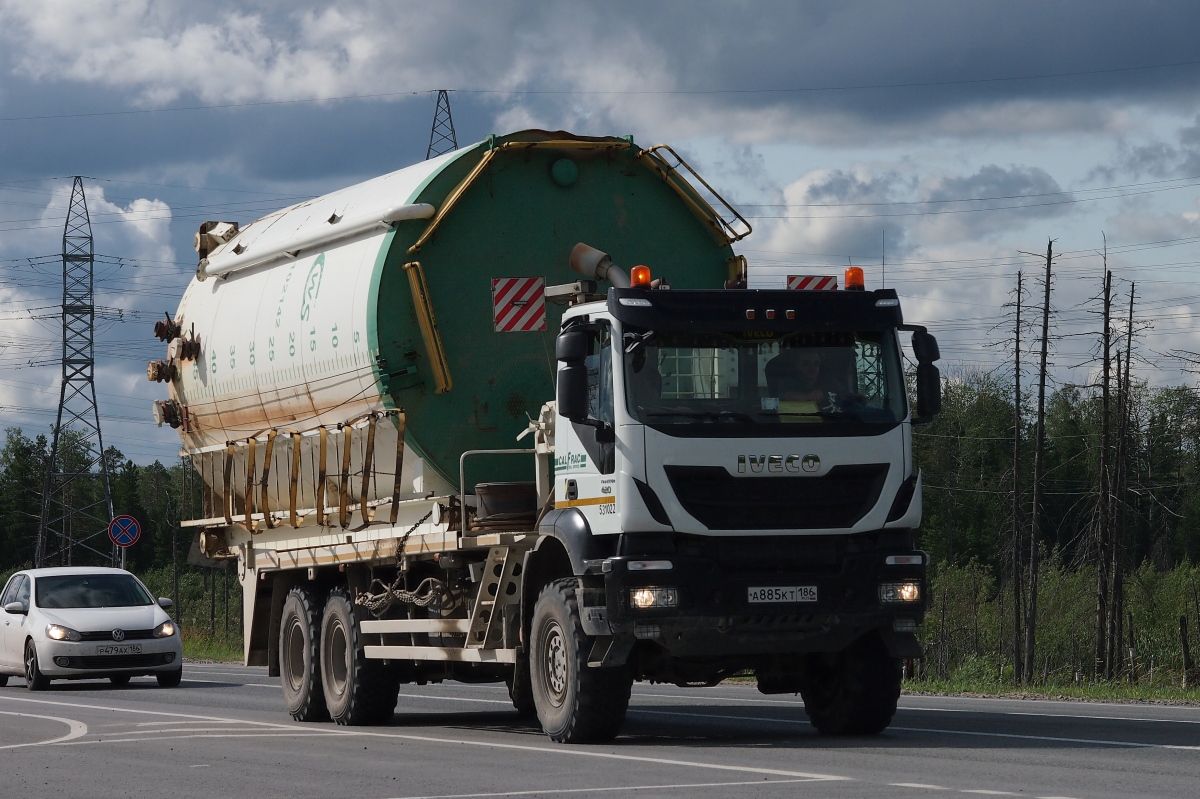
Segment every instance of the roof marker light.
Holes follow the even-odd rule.
[[[796,317],[796,312],[792,309],[788,309],[785,313],[786,318],[789,320],[794,320]]]
[[[854,290],[861,291],[865,290],[865,282],[863,268],[851,266],[846,269],[845,274],[845,290]]]
[[[765,311],[765,315],[768,320],[773,320],[776,316],[776,311],[772,309],[768,309]]]
[[[899,300],[896,298],[886,298],[877,300],[874,306],[878,308],[893,307],[899,307]]]
[[[745,313],[746,319],[750,320],[754,320],[756,316],[755,310],[751,309],[747,309]]]
[[[650,288],[652,280],[650,270],[647,266],[641,265],[637,265],[632,268],[630,274],[630,288]]]

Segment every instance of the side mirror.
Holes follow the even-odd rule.
[[[19,601],[13,601],[4,605],[4,612],[15,615],[27,615],[28,609],[24,603]]]
[[[157,600],[158,605],[165,610],[170,609],[175,605],[172,599],[164,597],[159,597]]]
[[[563,362],[581,361],[587,357],[590,337],[587,331],[580,329],[569,329],[560,334],[556,341],[556,360]]]
[[[558,413],[572,422],[582,422],[588,418],[588,374],[585,362],[580,359],[567,362],[558,370],[556,399]]]
[[[941,394],[940,373],[937,367],[929,362],[919,362],[916,372],[917,414],[921,422],[929,422],[941,409]]]
[[[913,333],[912,340],[912,347],[918,363],[933,363],[940,359],[940,351],[935,337],[931,334],[924,330],[920,330]]]

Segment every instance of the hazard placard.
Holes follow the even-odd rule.
[[[834,290],[838,288],[837,280],[837,276],[809,276],[787,275],[787,288],[790,290]]]
[[[495,332],[516,332],[543,331],[547,329],[545,307],[545,283],[542,277],[519,277],[517,278],[492,278],[492,287],[494,327]]]

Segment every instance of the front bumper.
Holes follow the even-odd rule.
[[[763,655],[840,650],[871,629],[911,637],[911,632],[923,618],[927,602],[925,554],[910,550],[899,552],[876,552],[846,557],[836,567],[813,570],[780,569],[768,562],[757,569],[731,568],[712,558],[673,555],[654,559],[657,565],[669,564],[669,568],[631,570],[629,566],[648,559],[628,556],[608,557],[601,566],[602,581],[586,580],[579,608],[586,632],[656,641],[673,656],[687,658],[716,658],[734,655]],[[674,607],[633,608],[630,592],[645,587],[673,588],[678,602]],[[920,589],[920,599],[909,602],[880,602],[881,583],[916,583]],[[774,598],[763,588],[815,588],[815,601],[809,591],[785,593],[783,601],[750,601],[752,589],[757,597]],[[918,561],[889,566],[888,555]],[[809,601],[795,601],[804,594]]]
[[[180,638],[177,634],[168,638],[139,640],[125,644],[114,642],[77,642],[46,639],[35,642],[39,668],[46,676],[55,679],[102,677],[113,675],[135,675],[178,670],[182,663],[182,651]],[[113,647],[119,647],[114,654]]]

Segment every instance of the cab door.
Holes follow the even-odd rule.
[[[616,465],[617,449],[615,440],[614,351],[610,325],[599,322],[589,333],[588,353],[586,357],[589,424],[573,422],[560,416],[557,426],[555,456],[556,508],[575,507],[585,516],[593,533],[620,533],[619,496]]]

